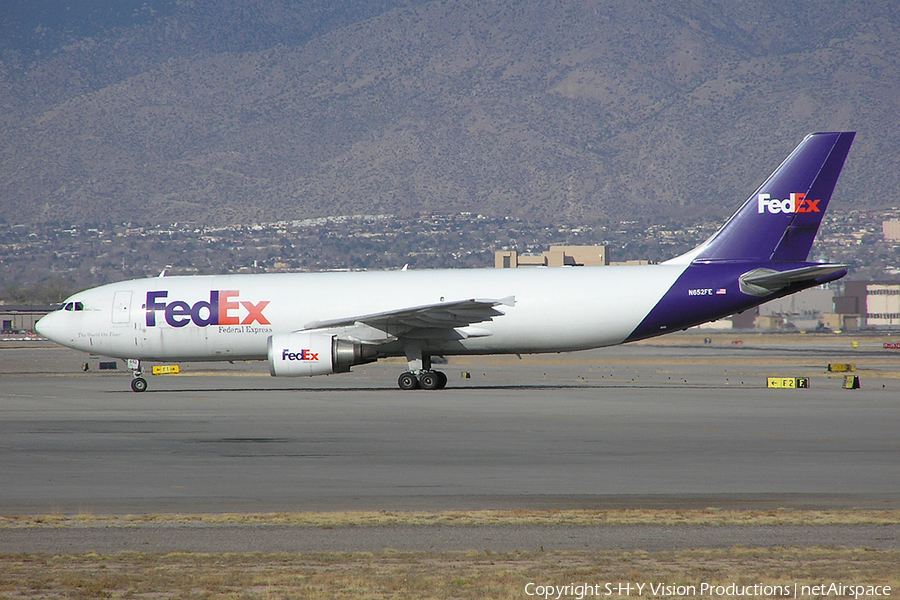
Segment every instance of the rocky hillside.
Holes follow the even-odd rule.
[[[727,216],[808,131],[857,130],[859,134],[837,191],[841,207],[900,205],[900,10],[895,2],[677,0],[637,2],[558,0],[312,1],[208,0],[105,3],[34,0],[6,3],[0,39],[0,217],[9,222],[242,223],[329,215],[469,211],[564,223],[659,216]]]

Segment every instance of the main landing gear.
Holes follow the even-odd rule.
[[[408,362],[409,370],[401,374],[398,380],[399,387],[403,390],[425,389],[430,390],[443,389],[449,380],[443,372],[432,370],[431,365],[431,356],[423,352],[420,347],[413,346],[406,348],[405,352]]]
[[[133,376],[131,384],[131,388],[133,392],[143,392],[147,390],[148,385],[146,379],[143,378],[140,361],[139,359],[129,359],[126,361],[128,369],[132,370]]]
[[[403,390],[424,389],[429,390],[442,389],[446,386],[448,379],[445,373],[438,371],[429,370],[425,371],[420,371],[417,375],[412,372],[405,372],[401,374],[398,380],[399,387]]]

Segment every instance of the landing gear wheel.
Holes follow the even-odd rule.
[[[398,379],[398,384],[401,390],[411,390],[419,388],[419,381],[412,372],[403,372]]]
[[[422,389],[431,390],[439,389],[440,379],[436,371],[422,371],[419,376],[419,384]]]
[[[437,375],[439,380],[437,389],[444,389],[448,382],[448,378],[446,374],[440,371],[435,371],[436,375]]]
[[[146,391],[147,387],[148,387],[147,382],[144,378],[140,377],[135,377],[131,383],[131,387],[134,392],[142,392]]]

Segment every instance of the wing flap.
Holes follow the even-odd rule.
[[[514,296],[501,299],[472,299],[424,305],[344,318],[311,322],[304,326],[304,330],[346,327],[361,324],[387,332],[393,335],[401,335],[408,331],[418,329],[451,329],[491,320],[504,314],[495,307],[502,305],[513,306],[515,302]]]

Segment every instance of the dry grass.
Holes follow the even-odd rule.
[[[517,510],[439,511],[433,512],[369,511],[274,513],[261,513],[101,515],[87,514],[70,515],[56,514],[35,516],[23,515],[0,516],[0,528],[105,526],[120,527],[173,524],[275,525],[322,527],[372,527],[398,525],[437,526],[501,526],[518,525],[541,526],[569,525],[576,526],[611,525],[809,525],[900,524],[900,510],[803,510],[782,508],[767,510],[723,510],[710,508],[701,510],[691,509]]]
[[[68,555],[30,554],[0,554],[0,600],[34,598],[205,598],[213,599],[274,598],[398,599],[417,598],[527,598],[525,584],[551,585],[623,583],[711,584],[812,585],[831,582],[886,585],[900,589],[900,552],[861,549],[797,548],[756,549],[737,546],[727,550],[563,552],[397,552],[230,554],[125,552],[106,555],[91,553]],[[900,511],[806,511],[785,509],[732,511],[710,509],[686,510],[360,512],[257,514],[14,516],[0,518],[1,527],[31,528],[104,526],[111,527],[150,527],[169,524],[284,525],[318,527],[344,527],[402,525],[466,526],[543,525],[714,524],[718,525],[900,523]],[[608,597],[603,592],[585,597]],[[574,592],[561,597],[577,598]]]
[[[477,551],[435,553],[417,552],[271,554],[121,553],[110,555],[0,555],[0,598],[198,598],[221,599],[264,598],[407,599],[526,598],[525,584],[550,585],[624,583],[710,584],[815,585],[824,582],[889,585],[895,590],[900,586],[900,552],[813,548],[756,549],[737,547],[727,550],[699,550],[672,552],[596,552],[498,553]]]

